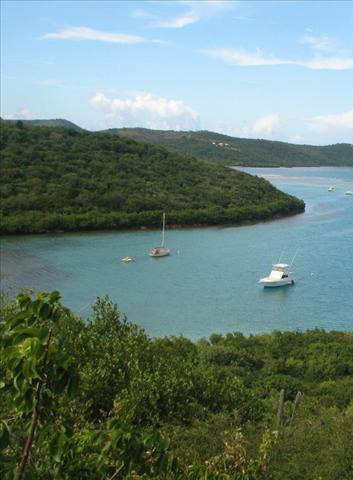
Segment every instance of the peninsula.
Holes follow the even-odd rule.
[[[161,212],[166,211],[169,225],[188,226],[252,223],[298,213],[304,211],[304,202],[282,192],[263,179],[185,154],[170,151],[161,146],[138,142],[122,136],[108,133],[80,131],[75,129],[52,126],[39,128],[26,125],[21,121],[13,123],[1,121],[2,186],[1,191],[2,234],[109,229],[122,229],[160,226]]]

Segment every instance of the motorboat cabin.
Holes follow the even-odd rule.
[[[292,277],[290,277],[289,272],[289,264],[278,263],[273,265],[270,275],[259,280],[259,283],[266,287],[276,287],[288,285],[293,285],[294,281]]]

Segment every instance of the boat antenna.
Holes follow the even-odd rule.
[[[297,254],[299,249],[297,249],[293,258],[290,264],[290,268],[291,267]]]
[[[280,255],[279,259],[277,263],[280,263],[280,261],[284,252],[284,249],[283,249]]]

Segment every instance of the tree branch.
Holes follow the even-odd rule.
[[[52,330],[49,330],[48,340],[46,344],[45,351],[43,373],[42,377],[39,380],[36,388],[34,409],[33,411],[31,423],[29,431],[24,448],[21,459],[21,461],[15,476],[15,480],[21,480],[25,470],[30,452],[32,447],[35,431],[38,421],[39,415],[40,399],[40,395],[42,387],[44,383],[44,379],[48,364],[48,356],[50,343],[52,334]]]

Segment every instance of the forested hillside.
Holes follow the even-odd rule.
[[[68,128],[73,129],[78,131],[82,131],[83,129],[72,122],[64,119],[35,119],[33,120],[20,120],[22,124],[26,126],[53,127],[57,127]],[[18,122],[18,120],[10,120],[6,119],[1,121],[3,122],[10,123],[14,124]]]
[[[25,232],[70,231],[85,229],[116,229],[160,225],[162,211],[166,212],[169,225],[202,225],[253,222],[304,211],[303,202],[278,190],[265,180],[183,154],[170,152],[163,147],[140,142],[107,133],[80,132],[73,129],[43,126],[39,128],[26,126],[21,122],[14,123],[1,122],[1,170],[2,178],[1,191],[2,233]]]
[[[53,479],[108,480],[352,480],[353,473],[353,334],[318,330],[303,332],[283,332],[245,337],[237,331],[224,336],[215,335],[195,343],[183,337],[151,338],[139,327],[128,322],[108,299],[98,299],[88,320],[82,320],[60,305],[58,291],[48,295],[41,293],[35,300],[22,293],[14,303],[2,298],[0,314],[0,473],[3,480],[21,479],[49,480]]]
[[[198,157],[229,166],[277,167],[282,166],[290,167],[297,166],[353,166],[353,146],[349,144],[339,144],[324,146],[299,145],[276,141],[236,138],[208,131],[184,132],[153,130],[138,128],[122,128],[108,130],[113,133],[140,141],[146,141],[162,145],[180,152],[188,153]]]
[[[124,136],[140,142],[154,143],[179,152],[190,154],[199,158],[229,166],[275,167],[284,166],[289,167],[300,166],[353,166],[353,144],[344,143],[324,146],[301,145],[269,140],[239,138],[208,131],[177,131],[155,130],[143,128],[115,128],[104,131],[112,134]],[[78,131],[83,131],[80,127],[69,121],[61,119],[47,120],[22,120],[24,125],[30,126],[71,128]],[[15,123],[14,119],[5,121]]]

